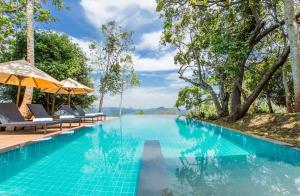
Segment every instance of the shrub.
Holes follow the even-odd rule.
[[[208,120],[217,120],[218,118],[219,117],[215,114],[209,114],[207,117]]]
[[[205,118],[206,115],[205,112],[200,112],[199,115],[200,118]]]
[[[266,104],[262,104],[257,108],[256,113],[259,114],[264,114],[269,113],[269,110],[267,105]]]
[[[146,113],[142,110],[139,111],[135,114],[140,115],[144,115]]]

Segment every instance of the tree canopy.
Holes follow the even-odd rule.
[[[92,69],[87,64],[87,59],[84,53],[78,45],[72,42],[68,36],[51,31],[37,31],[35,34],[35,41],[36,67],[44,71],[58,80],[66,79],[70,77],[90,87],[93,87],[92,81],[90,80],[89,75]],[[26,57],[26,37],[23,31],[17,34],[15,43],[12,47],[12,51],[9,55],[5,55],[7,60],[14,60],[21,59]],[[51,108],[52,100],[53,96],[52,94],[50,100],[46,93],[42,93],[37,90],[34,92],[33,103],[42,103],[47,109]],[[71,98],[74,104],[79,104],[86,108],[95,100],[95,96],[91,95],[77,95]],[[2,99],[9,100],[14,100],[16,95],[15,88],[7,86],[5,89],[6,93],[1,93]],[[67,103],[67,95],[55,95],[56,99],[55,108],[64,103]]]
[[[132,38],[133,32],[126,29],[122,27],[115,21],[111,21],[107,23],[102,25],[101,30],[103,36],[103,40],[99,41],[94,41],[91,45],[92,62],[95,66],[99,76],[100,80],[99,91],[100,95],[99,102],[99,110],[101,113],[105,94],[109,93],[114,95],[120,93],[122,94],[125,88],[125,85],[129,87],[130,86],[126,84],[131,84],[135,85],[137,77],[136,76],[134,70],[131,53],[134,49]],[[124,77],[125,75],[130,76],[129,78]]]
[[[220,0],[212,1],[207,1],[197,0],[180,2],[173,0],[157,0],[157,9],[164,21],[164,30],[162,36],[162,43],[176,48],[177,52],[174,58],[175,63],[179,65],[179,77],[194,86],[198,87],[211,96],[214,106],[219,117],[225,117],[229,120],[237,120],[243,117],[263,92],[267,92],[268,87],[275,78],[276,73],[282,72],[282,68],[287,61],[290,50],[287,40],[283,10],[283,1],[277,1],[262,0],[256,1],[251,0],[241,1],[224,1]],[[290,68],[284,70],[290,73]],[[280,97],[276,95],[272,98]],[[279,86],[282,90],[283,85]],[[274,95],[269,93],[268,96]],[[298,13],[295,17],[299,17]],[[277,88],[277,92],[281,92]]]

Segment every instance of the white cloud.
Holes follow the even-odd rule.
[[[168,52],[170,53],[166,53],[158,57],[143,57],[136,55],[133,56],[133,59],[136,71],[150,71],[169,70],[177,70],[178,68],[179,67],[174,64],[174,52]]]
[[[81,0],[80,4],[83,8],[85,16],[91,24],[99,28],[102,24],[106,22],[111,20],[115,20],[124,25],[137,26],[151,22],[157,19],[159,15],[155,11],[156,4],[155,0]]]
[[[161,30],[149,33],[147,33],[143,34],[141,38],[139,43],[138,43],[136,47],[138,51],[139,50],[149,49],[152,50],[158,50],[160,47],[160,39],[162,32],[162,30]]]
[[[81,39],[71,36],[69,36],[71,40],[75,43],[77,43],[82,50],[84,52],[88,55],[90,52],[88,51],[90,51],[89,47],[91,43],[91,41],[83,39]]]
[[[173,52],[163,52],[165,53],[159,56],[149,57],[143,57],[137,54],[133,54],[133,59],[136,71],[151,71],[172,70],[177,70],[178,66],[174,64],[174,62],[173,58],[175,54],[174,50]],[[90,58],[89,53],[90,55],[90,51],[89,46],[91,42],[89,40],[81,39],[74,37],[70,36],[71,40],[75,43],[77,43],[82,50],[86,53],[88,58]]]
[[[174,107],[178,94],[179,90],[188,85],[188,84],[178,78],[178,76],[176,72],[168,74],[165,78],[169,81],[168,86],[160,87],[136,87],[125,92],[123,96],[123,107],[128,108],[145,109],[149,108],[166,107]],[[119,105],[120,99],[119,95],[112,96],[106,95],[104,101],[104,107],[118,107]],[[98,101],[94,103],[97,108]]]

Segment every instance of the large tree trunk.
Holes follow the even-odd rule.
[[[286,109],[288,113],[292,113],[293,111],[292,102],[292,98],[291,98],[292,96],[290,88],[288,83],[288,79],[286,67],[284,66],[282,70],[282,74],[283,82],[285,93],[285,101]]]
[[[230,96],[229,93],[226,92],[222,98],[221,96],[221,103],[222,109],[220,115],[219,113],[219,117],[228,117],[229,115],[229,107],[228,109],[229,104],[229,100]]]
[[[287,59],[290,52],[290,48],[288,47],[286,48],[285,48],[283,52],[279,58],[265,74],[262,78],[260,82],[258,83],[256,87],[251,94],[247,99],[243,105],[240,110],[239,110],[235,113],[231,115],[230,116],[228,120],[232,121],[236,121],[240,119],[245,116],[249,109],[252,104],[259,95],[260,93],[263,89],[266,86],[273,75],[278,69],[280,67],[285,63]]]
[[[238,75],[237,73],[237,77],[232,86],[231,101],[230,114],[231,118],[237,118],[239,117],[234,115],[238,115],[241,107],[241,94],[242,94],[241,90],[244,77],[244,63],[241,63],[239,73]]]
[[[284,0],[284,10],[286,19],[286,23],[288,32],[288,36],[290,44],[291,49],[291,53],[290,57],[291,57],[292,68],[293,82],[294,86],[295,104],[295,110],[296,112],[300,112],[300,40],[298,30],[298,25],[295,16],[295,11],[294,4],[295,6],[294,0]]]
[[[34,67],[34,59],[35,61],[34,52],[34,0],[27,0],[26,3],[26,23],[27,43],[27,61],[31,63]],[[33,92],[33,88],[29,87],[26,87],[22,103],[20,107],[20,112],[21,112],[23,116],[28,118],[30,115],[29,108],[28,110],[27,104],[29,104],[32,102]]]
[[[98,108],[99,112],[103,112],[103,108],[104,96],[104,92],[102,92],[100,93],[99,106],[99,110]]]
[[[106,88],[107,82],[107,77],[105,74],[104,79],[105,80],[99,80],[101,81],[100,86],[101,84],[100,89],[100,93],[99,106],[98,110],[99,112],[103,112],[103,105]]]
[[[225,87],[225,80],[226,74],[225,76],[224,71],[221,76],[220,83],[220,90],[219,94],[221,107],[221,112],[219,113],[219,117],[225,117],[229,116],[229,110],[228,106],[229,104],[229,97],[230,97],[228,92],[226,92]]]
[[[242,86],[243,77],[242,76],[238,76],[234,83],[232,88],[231,101],[231,105],[230,110],[231,114],[237,113],[239,111],[241,104],[241,92],[239,86]]]
[[[270,93],[268,92],[267,91],[266,100],[267,98],[267,103],[269,111],[269,113],[273,114],[274,112],[272,105]]]

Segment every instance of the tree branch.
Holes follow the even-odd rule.
[[[285,20],[283,20],[278,23],[273,25],[266,29],[262,32],[258,34],[255,40],[255,44],[256,43],[260,42],[262,38],[263,38],[270,33],[279,27],[285,24]],[[296,19],[299,19],[300,17],[300,13],[297,13],[295,16]]]

